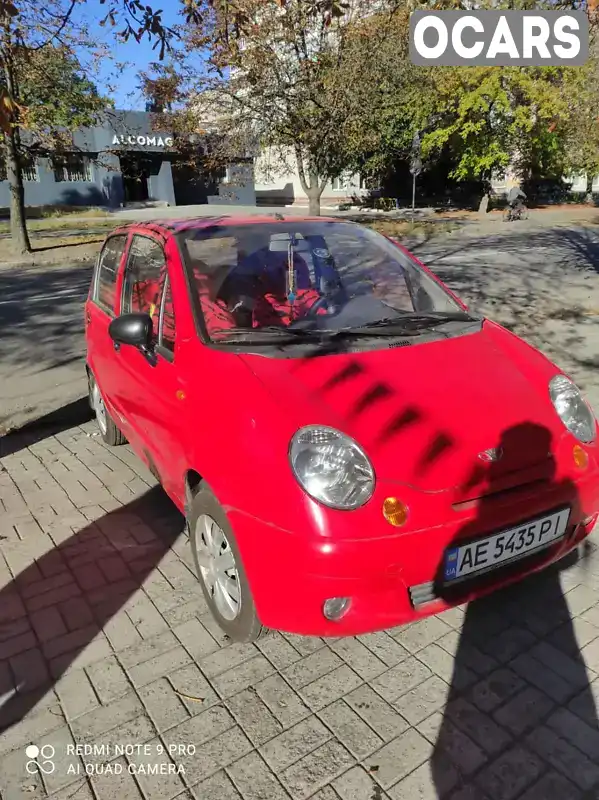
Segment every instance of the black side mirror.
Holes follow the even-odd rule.
[[[129,345],[135,347],[141,351],[151,362],[155,361],[152,344],[153,332],[153,322],[149,315],[142,313],[132,313],[128,314],[124,314],[112,320],[109,326],[108,332],[114,343],[117,348],[121,345]]]

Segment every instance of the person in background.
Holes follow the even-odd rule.
[[[518,184],[510,188],[507,198],[508,204],[513,211],[521,211],[527,198],[526,194],[522,190]]]

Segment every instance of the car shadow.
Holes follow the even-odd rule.
[[[581,649],[588,639],[579,642],[560,578],[561,572],[577,558],[577,549],[568,557],[518,583],[467,604],[460,632],[455,632],[453,667],[443,709],[425,722],[423,733],[435,742],[429,767],[437,798],[514,798],[524,796],[537,799],[590,797],[589,791],[599,785],[599,723],[594,697]],[[506,455],[523,445],[550,453],[552,438],[548,430],[531,422],[505,430],[496,446]],[[501,510],[501,498],[488,494],[479,500],[476,516],[462,528],[451,544],[455,545],[498,530],[497,517]],[[549,504],[557,510],[570,505],[573,515],[581,512],[581,502],[574,482],[556,477],[556,463],[550,457],[544,482],[535,489],[556,499]],[[445,581],[445,563],[439,564],[434,594],[453,602],[476,585],[477,579],[468,580],[469,590]],[[491,484],[500,480],[500,460],[472,479],[473,485],[486,478]],[[522,560],[499,568],[505,579],[523,566]],[[542,551],[526,558],[531,568],[541,565]],[[478,578],[478,587],[484,590],[486,578]],[[584,555],[589,545],[581,545],[578,550]],[[509,504],[518,502],[516,492]],[[492,581],[501,573],[495,569]]]

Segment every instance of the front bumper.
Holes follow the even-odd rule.
[[[599,511],[599,470],[595,467],[582,476],[550,483],[544,487],[533,484],[529,490],[502,502],[467,506],[454,515],[444,514],[445,523],[410,532],[392,528],[377,514],[378,523],[371,537],[337,538],[335,531],[324,537],[307,530],[304,534],[291,533],[264,523],[237,510],[230,509],[228,515],[237,538],[259,616],[264,626],[291,633],[321,636],[357,635],[402,625],[472,600],[523,578],[562,558],[587,537],[593,528]],[[482,576],[474,576],[447,590],[438,579],[445,549],[460,540],[486,536],[566,506],[572,509],[565,537],[545,549],[498,567]],[[327,621],[322,612],[323,602],[330,597],[351,597],[350,610],[337,622]]]

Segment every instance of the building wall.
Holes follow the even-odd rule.
[[[255,169],[255,184],[256,202],[260,205],[308,205],[308,198],[302,187],[298,172],[291,151],[285,151],[264,149],[256,160]],[[328,204],[341,203],[353,197],[362,195],[365,191],[360,188],[360,175],[345,175],[340,181],[326,185],[321,198],[321,203]]]
[[[73,182],[55,181],[53,166],[50,159],[39,158],[36,165],[38,181],[25,181],[25,202],[27,206],[58,205],[98,205],[118,207],[124,202],[124,182],[120,169],[119,152],[164,154],[158,173],[148,176],[148,191],[150,200],[166,202],[170,205],[176,205],[172,176],[171,159],[175,154],[171,134],[165,131],[159,132],[152,129],[152,116],[144,112],[109,112],[103,125],[93,128],[72,131],[73,151],[90,158],[89,168],[91,180]],[[11,201],[8,181],[0,181],[0,207],[8,207]]]

